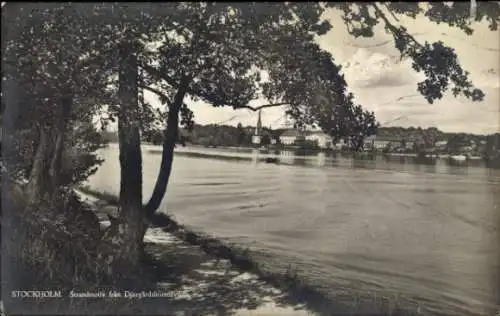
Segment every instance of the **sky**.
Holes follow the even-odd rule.
[[[469,72],[473,83],[486,94],[485,100],[479,103],[469,101],[463,97],[456,98],[451,95],[446,95],[440,100],[431,105],[416,91],[417,83],[421,78],[410,66],[408,62],[401,62],[390,35],[386,34],[381,25],[376,26],[374,37],[368,39],[362,38],[356,39],[348,34],[346,28],[337,11],[330,9],[325,12],[325,16],[333,26],[331,31],[316,39],[320,46],[331,53],[336,63],[344,66],[343,70],[350,89],[356,96],[356,102],[373,111],[382,126],[414,126],[429,127],[433,126],[447,132],[464,132],[482,134],[500,132],[500,31],[490,31],[485,23],[473,23],[474,34],[469,36],[457,29],[430,22],[424,17],[418,17],[414,20],[409,18],[401,18],[396,24],[404,25],[417,40],[433,42],[439,40],[455,49],[462,67]],[[235,111],[229,108],[214,108],[202,102],[187,101],[194,113],[196,123],[203,124],[213,123],[235,125],[241,122],[244,125],[256,125],[257,113],[243,109]],[[276,128],[285,126],[284,107],[264,109],[262,113],[262,122],[264,126]],[[158,103],[153,95],[149,94],[144,96],[153,104]],[[398,100],[399,97],[413,95],[414,96]]]

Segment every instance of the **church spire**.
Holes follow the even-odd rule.
[[[261,110],[259,110],[258,115],[258,119],[256,127],[255,134],[256,136],[260,136],[261,134],[262,127],[261,116]]]
[[[261,140],[261,132],[262,128],[261,115],[261,110],[259,110],[258,117],[257,126],[256,124],[255,132],[252,138],[252,140],[253,144],[257,146],[260,144]]]

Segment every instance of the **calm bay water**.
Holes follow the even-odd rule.
[[[499,306],[500,212],[500,171],[475,166],[450,166],[440,160],[433,166],[401,162],[404,158],[365,160],[355,160],[340,157],[332,158],[322,155],[310,157],[296,157],[291,154],[282,154],[279,158],[283,164],[258,163],[257,154],[187,148],[176,154],[170,183],[162,209],[184,224],[250,248],[258,260],[277,270],[291,266],[303,277],[334,299],[344,292],[370,297],[392,297],[429,315],[494,315]],[[107,160],[89,181],[91,188],[112,193],[119,192],[119,167],[117,145],[111,145],[100,154]],[[149,197],[157,177],[161,156],[148,151],[155,146],[145,146],[143,150],[143,175],[145,201]],[[209,159],[196,156],[193,151],[215,156]],[[224,155],[243,159],[217,159],[216,155]]]

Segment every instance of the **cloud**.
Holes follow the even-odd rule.
[[[366,88],[387,87],[392,87],[394,88],[399,86],[403,86],[413,82],[412,77],[403,75],[401,72],[395,71],[390,71],[380,74],[379,76],[375,76],[371,78],[365,80],[361,80],[355,83],[355,86],[361,88]]]
[[[498,69],[492,68],[488,68],[490,69],[485,69],[481,71],[479,75],[474,76],[473,80],[475,84],[476,84],[481,87],[488,88],[499,88],[500,86],[500,75]]]

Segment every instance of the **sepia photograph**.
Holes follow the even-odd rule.
[[[366,316],[500,316],[500,1],[475,1],[443,2],[2,2],[2,70],[0,140],[1,194],[1,315],[321,316],[361,315]]]

